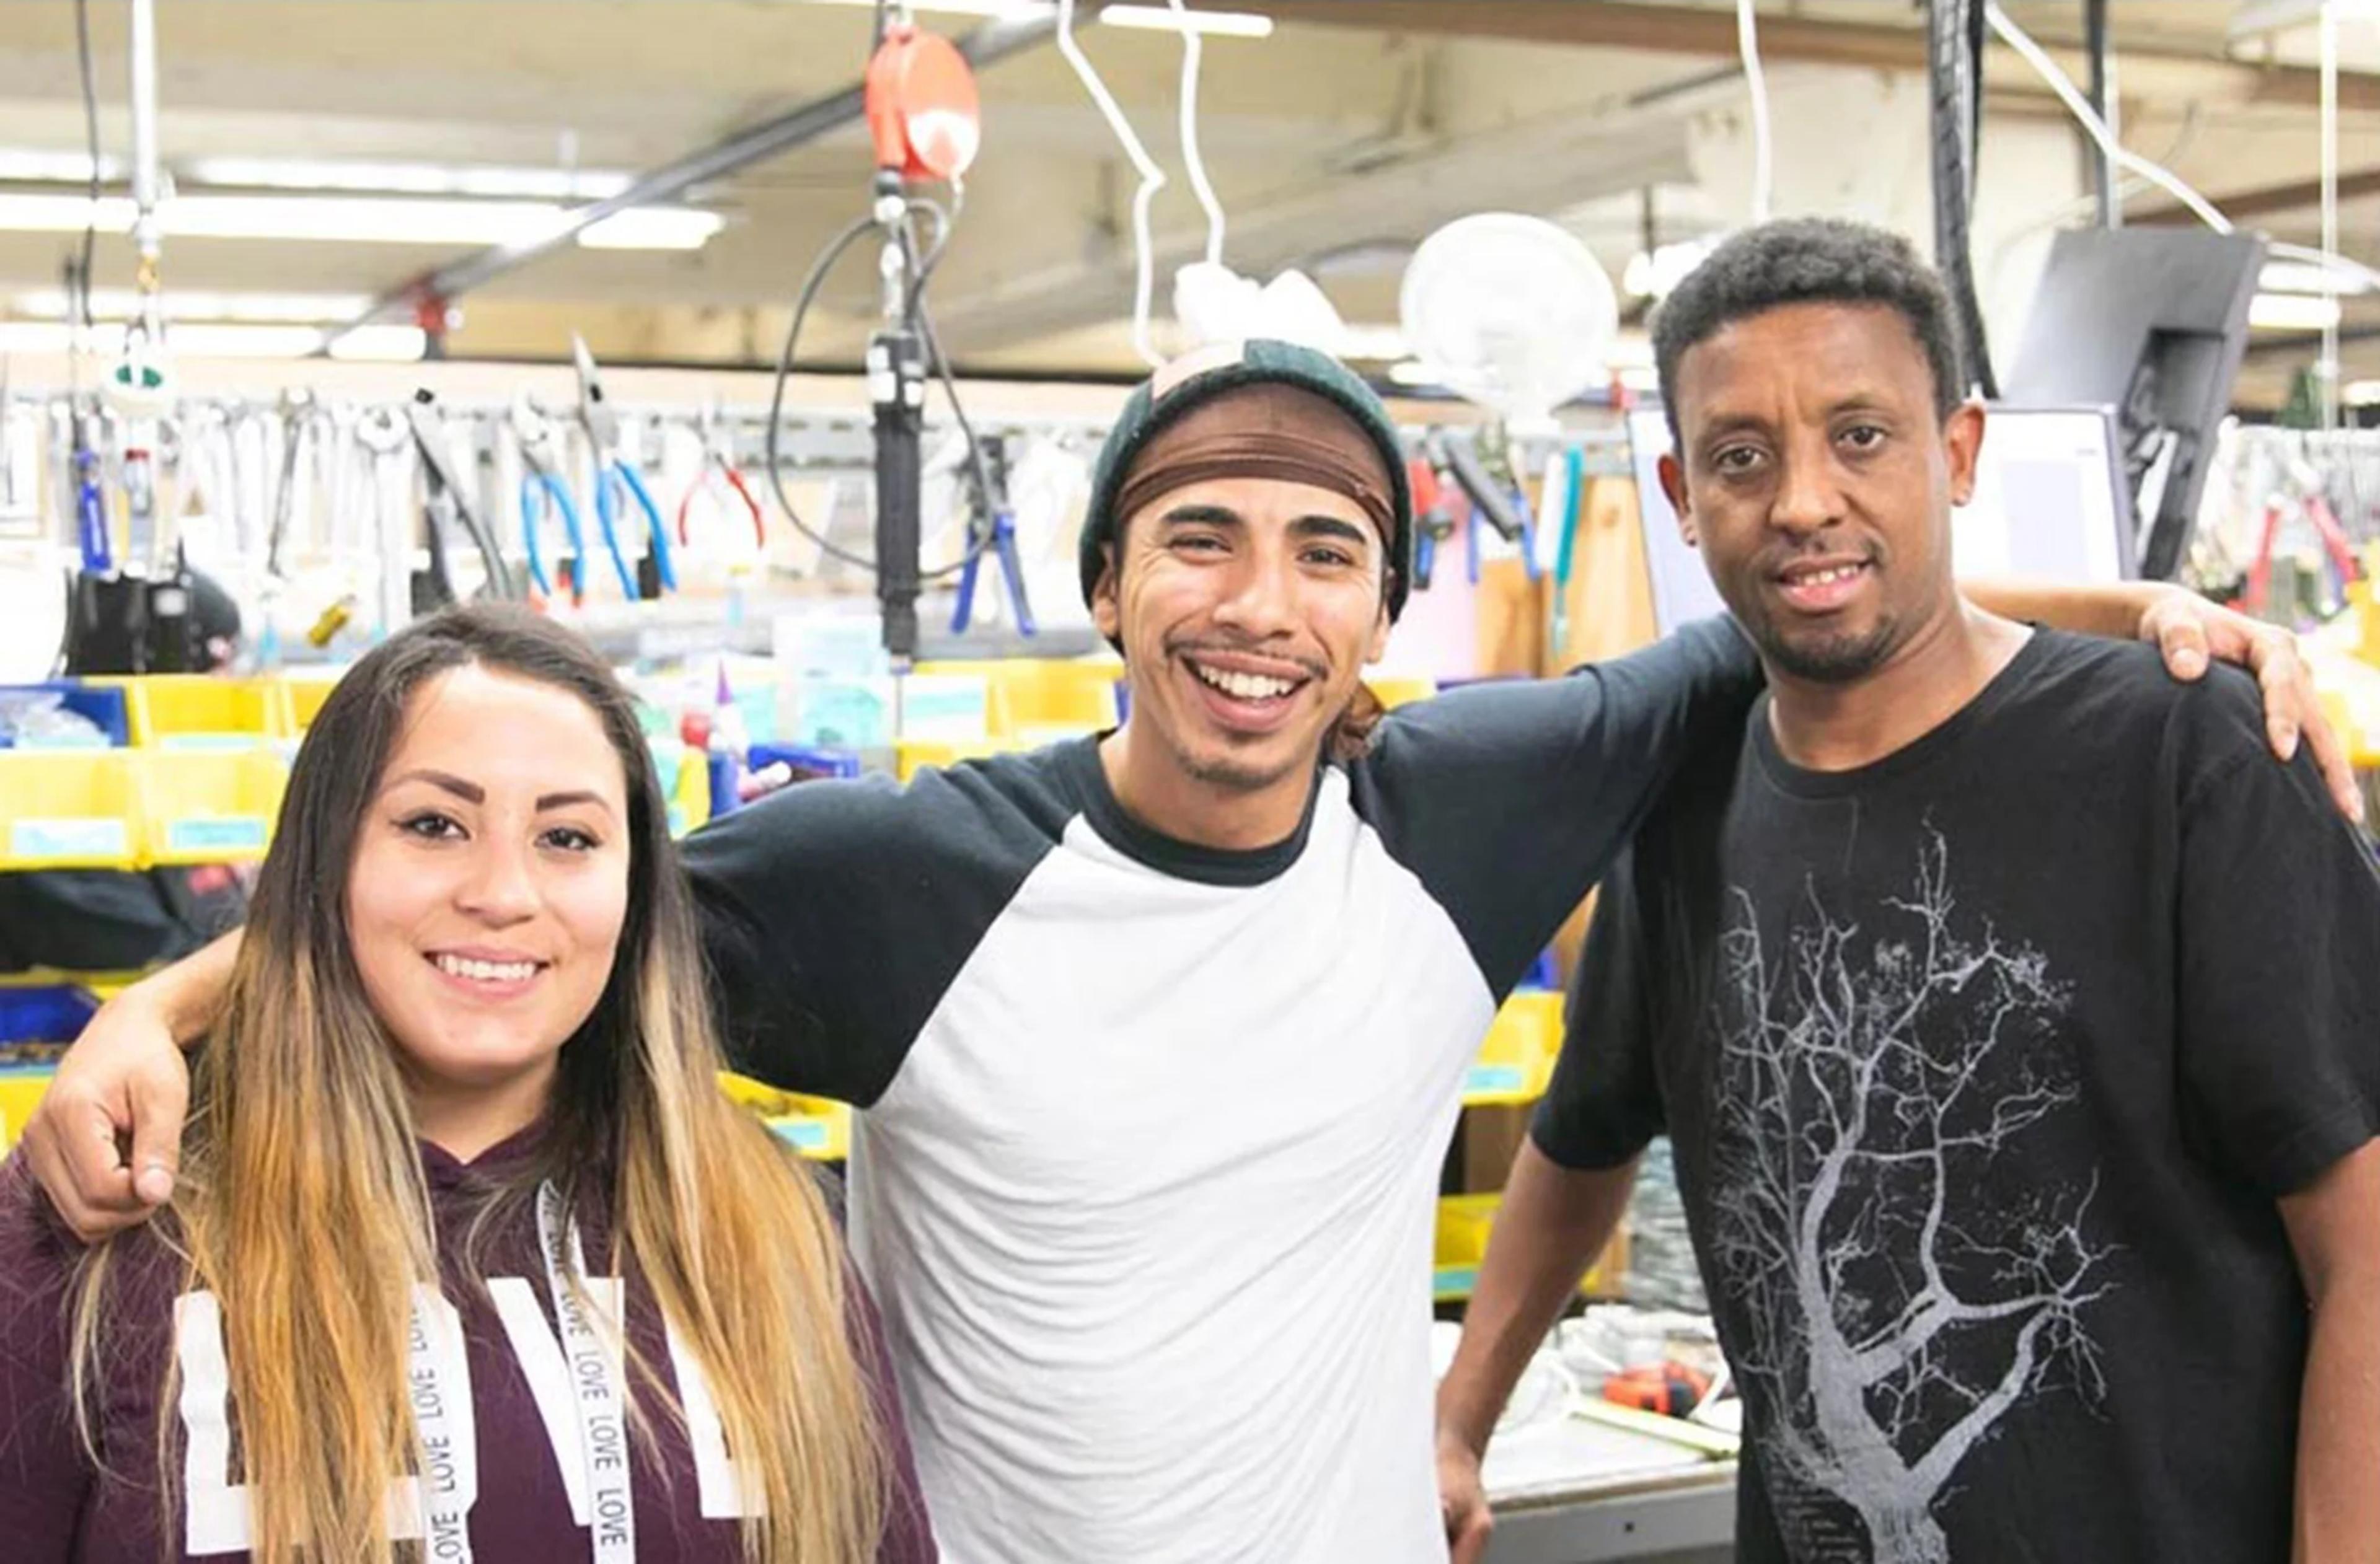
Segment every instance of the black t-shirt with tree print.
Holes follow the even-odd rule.
[[[1572,1003],[1570,1038],[1533,1134],[1547,1155],[1572,1168],[1614,1167],[1666,1130],[1721,1338],[1748,1401],[1738,1547],[1743,1560],[2258,1562],[2288,1558],[2297,1410],[2309,1332],[2304,1297],[2276,1203],[2380,1132],[2380,878],[2361,839],[2333,812],[2310,760],[2272,761],[2253,685],[2226,669],[2196,686],[2170,683],[2151,649],[2037,632],[1975,701],[1920,740],[1869,768],[1821,775],[1783,760],[1761,705],[1730,767],[1692,767],[1606,885]]]

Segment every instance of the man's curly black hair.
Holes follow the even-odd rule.
[[[1658,374],[1672,440],[1679,438],[1674,383],[1684,353],[1735,321],[1786,305],[1808,302],[1882,305],[1900,311],[1931,364],[1937,413],[1945,418],[1963,399],[1965,388],[1948,295],[1937,274],[1902,236],[1870,225],[1835,219],[1798,218],[1775,221],[1739,232],[1724,241],[1674,289],[1656,313],[1652,332]]]

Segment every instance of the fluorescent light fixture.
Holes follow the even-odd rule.
[[[0,149],[0,182],[88,184],[91,176],[91,162],[87,152],[55,152],[18,149]],[[99,164],[102,180],[110,182],[122,176],[121,160],[103,154]]]
[[[1102,6],[1098,17],[1103,24],[1132,29],[1174,32],[1193,31],[1207,36],[1225,36],[1260,39],[1269,37],[1275,28],[1271,17],[1257,13],[1225,11],[1202,11],[1187,7],[1180,14],[1164,5],[1117,4]]]
[[[910,9],[919,12],[941,12],[1003,18],[1048,14],[1055,8],[1052,0],[917,0]],[[813,3],[872,9],[878,6],[878,0],[813,0]]]
[[[203,321],[267,323],[316,323],[349,320],[365,311],[373,302],[371,296],[191,292],[176,289],[164,294],[164,315],[172,321]],[[62,289],[39,289],[17,294],[10,303],[16,313],[45,320],[67,320],[70,302]],[[140,310],[140,297],[131,290],[94,289],[90,301],[92,317],[102,321],[129,320]]]
[[[629,209],[589,225],[577,236],[583,248],[601,249],[699,250],[723,225],[723,219],[714,212],[687,208],[647,207]]]
[[[178,161],[172,169],[183,186],[241,187],[273,190],[468,197],[565,201],[607,199],[630,187],[635,176],[625,171],[484,164],[443,164],[405,162],[220,156]],[[55,183],[88,185],[91,163],[86,152],[0,148],[0,183]],[[103,154],[100,172],[103,181],[118,182],[126,176],[122,160]]]
[[[51,322],[0,321],[0,352],[36,354],[64,354],[71,349],[73,333],[66,324]]]
[[[1416,388],[1437,387],[1443,383],[1441,375],[1430,366],[1419,359],[1408,359],[1390,365],[1386,377],[1396,385]]]
[[[1150,4],[1114,4],[1096,7],[1099,21],[1124,28],[1175,32],[1189,30],[1208,36],[1262,38],[1270,36],[1275,23],[1269,15],[1240,11],[1205,11],[1185,7],[1187,17],[1178,17],[1168,5]],[[917,12],[942,12],[1010,19],[1050,14],[1055,7],[1049,0],[920,0],[911,7]],[[815,0],[819,3],[873,8],[878,0]],[[1095,7],[1087,1],[1078,7],[1078,17],[1087,17]]]
[[[2342,398],[2348,406],[2359,407],[2369,406],[2380,406],[2380,379],[2349,382],[2342,387]]]
[[[2230,20],[2227,33],[2235,44],[2242,40],[2317,22],[2325,4],[2329,5],[2339,21],[2380,20],[2380,0],[2255,0],[2239,6]]]
[[[548,237],[565,219],[565,208],[544,202],[278,195],[271,196],[176,196],[159,203],[158,220],[166,236],[332,242],[468,245],[529,245]],[[683,208],[634,208],[585,230],[578,238],[589,248],[686,249],[700,248],[723,224],[715,213]],[[75,233],[90,224],[110,234],[129,231],[136,214],[132,201],[122,197],[105,197],[95,206],[81,196],[0,193],[0,231]]]
[[[413,163],[338,161],[249,157],[212,157],[188,161],[177,165],[184,179],[190,183],[303,191],[335,191],[568,200],[606,199],[628,188],[634,177],[627,172],[492,165],[445,165]]]
[[[322,348],[323,338],[320,329],[303,325],[198,324],[174,327],[166,336],[167,346],[178,357],[201,358],[287,358],[307,357]]]
[[[393,362],[413,362],[423,358],[427,346],[426,333],[419,326],[381,324],[356,327],[330,339],[326,351],[331,358],[347,361]]]
[[[196,358],[305,359],[326,349],[324,330],[306,324],[204,323],[172,325],[166,344],[176,356]],[[373,325],[356,328],[328,341],[327,351],[332,358],[349,361],[411,362],[424,358],[427,337],[419,326]],[[0,351],[27,354],[64,354],[72,351],[74,332],[63,322],[0,322]],[[91,348],[95,357],[107,358],[122,351],[123,325],[103,323],[92,335]]]
[[[2259,292],[2252,300],[2249,321],[2252,328],[2271,330],[2320,331],[2334,325],[2340,320],[2341,310],[2338,299],[2301,294]]]
[[[2308,262],[2282,261],[2265,262],[2260,270],[2258,288],[2264,292],[2321,295],[2327,292],[2342,296],[2357,295],[2368,290],[2364,275],[2344,267],[2327,267]]]

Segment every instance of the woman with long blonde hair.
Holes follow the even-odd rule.
[[[22,1167],[0,1167],[0,1552],[18,1564],[249,1557],[261,1564],[397,1559],[749,1561],[753,1564],[906,1564],[934,1557],[874,1318],[811,1176],[715,1086],[718,1065],[689,906],[631,700],[581,641],[524,612],[472,607],[416,624],[362,659],[333,692],[299,752],[225,1006],[196,1057],[181,1180],[164,1219],[86,1253],[52,1224]]]

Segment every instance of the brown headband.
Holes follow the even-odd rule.
[[[1255,478],[1305,484],[1346,496],[1361,507],[1385,541],[1394,538],[1394,507],[1381,478],[1379,456],[1357,441],[1316,439],[1286,429],[1240,426],[1187,433],[1180,440],[1153,443],[1119,491],[1113,515],[1121,523],[1171,491],[1203,481]]]

